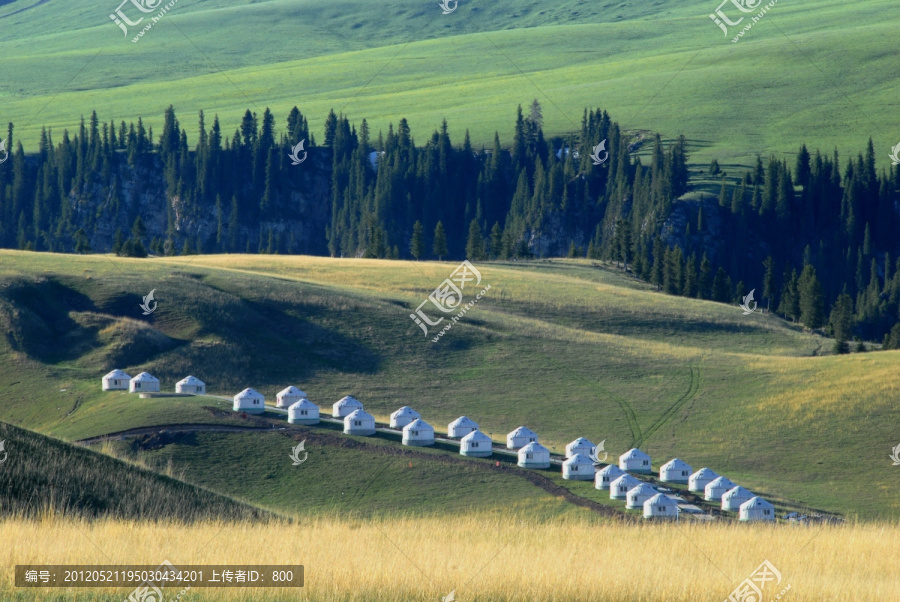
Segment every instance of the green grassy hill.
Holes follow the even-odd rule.
[[[269,513],[220,495],[86,449],[5,424],[0,422],[0,441],[4,442],[3,462],[0,471],[0,513],[5,517],[15,516],[32,517],[55,514],[88,518],[114,518],[132,520],[169,520],[180,522],[221,519],[226,521],[255,520],[275,517]]]
[[[521,423],[537,431],[543,443],[557,452],[578,435],[605,442],[612,457],[638,443],[654,457],[654,467],[677,455],[696,468],[707,466],[768,497],[864,517],[896,517],[898,487],[888,455],[896,440],[896,351],[830,357],[831,341],[758,312],[745,317],[737,307],[664,295],[608,266],[580,260],[483,264],[479,266],[490,293],[436,344],[424,336],[408,315],[456,266],[446,263],[261,256],[223,256],[138,260],[99,256],[66,256],[7,251],[0,253],[0,316],[9,335],[0,354],[0,419],[70,440],[146,425],[229,421],[207,408],[227,408],[228,403],[212,397],[139,399],[132,395],[100,392],[100,376],[112,368],[155,373],[168,391],[189,372],[207,381],[210,394],[229,396],[250,385],[272,399],[279,389],[295,383],[324,409],[344,395],[355,394],[382,421],[399,406],[411,405],[440,432],[458,415],[469,415],[498,440]],[[216,464],[219,435],[197,435],[211,444],[171,449],[177,464],[196,477]],[[262,494],[274,508],[287,493],[274,484],[288,467],[271,468],[271,478],[248,486],[247,500]],[[159,309],[145,318],[137,305],[154,288]],[[418,510],[441,508],[440,502],[428,500],[409,504]],[[222,486],[213,472],[203,484]],[[241,488],[223,487],[224,492],[237,494]]]
[[[650,129],[670,138],[685,133],[700,165],[715,156],[723,166],[747,163],[755,154],[794,153],[802,142],[826,151],[858,152],[872,135],[882,166],[897,135],[892,129],[897,80],[891,34],[898,24],[887,0],[819,2],[812,13],[808,7],[779,3],[735,45],[707,17],[716,7],[665,1],[648,4],[516,1],[460,2],[457,12],[442,16],[439,7],[406,0],[377,5],[356,0],[329,3],[281,0],[262,2],[223,0],[178,4],[135,45],[107,18],[107,8],[44,4],[4,18],[29,3],[21,0],[0,6],[0,62],[5,76],[0,91],[5,117],[18,125],[18,136],[34,149],[41,126],[76,129],[79,117],[96,108],[102,120],[134,120],[141,115],[159,132],[164,108],[173,103],[191,134],[198,109],[220,114],[226,134],[234,131],[244,110],[272,108],[281,127],[291,106],[299,105],[319,138],[328,110],[343,111],[356,121],[367,117],[375,132],[406,116],[420,141],[446,117],[457,143],[469,127],[474,144],[490,144],[495,130],[509,143],[516,106],[537,97],[544,105],[545,131],[555,135],[576,129],[585,106],[606,108],[625,128]]]

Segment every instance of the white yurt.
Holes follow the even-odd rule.
[[[185,378],[177,382],[175,387],[176,393],[188,394],[205,395],[206,391],[205,383],[197,378],[189,375]]]
[[[448,425],[448,436],[452,438],[461,438],[479,429],[479,425],[477,423],[466,416],[461,416]]]
[[[289,408],[297,402],[308,397],[306,393],[294,386],[289,386],[276,394],[276,408]]]
[[[589,440],[583,437],[580,437],[567,445],[566,444],[565,453],[566,458],[569,458],[577,454],[581,454],[591,458],[595,452],[596,446]]]
[[[130,380],[129,391],[133,393],[154,392],[160,392],[160,383],[157,378],[146,372],[142,372]]]
[[[775,521],[775,510],[772,504],[760,497],[756,496],[740,505],[739,511],[739,520],[748,522],[759,521]]]
[[[353,397],[351,396],[346,396],[333,404],[333,411],[332,416],[336,418],[343,418],[357,410],[363,410],[363,404]]]
[[[518,449],[523,447],[530,443],[537,443],[538,439],[537,434],[523,426],[522,425],[507,435],[507,449]]]
[[[461,439],[460,444],[460,454],[467,456],[478,457],[487,457],[492,455],[492,447],[493,443],[490,437],[479,431],[473,431]]]
[[[397,428],[401,429],[413,421],[417,419],[421,418],[420,414],[407,406],[404,406],[392,413],[391,412],[389,424],[391,428]]]
[[[706,485],[704,492],[704,499],[710,501],[720,503],[723,494],[737,485],[725,476],[720,476],[715,479]]]
[[[233,410],[253,414],[262,414],[265,410],[265,400],[263,395],[257,391],[251,388],[247,388],[234,396]]]
[[[624,500],[627,499],[627,492],[641,484],[642,482],[633,476],[626,473],[613,480],[610,485],[610,499]]]
[[[619,468],[624,471],[648,474],[652,473],[651,466],[651,459],[649,455],[636,448],[630,450],[619,457]]]
[[[644,503],[658,493],[657,489],[646,483],[642,483],[627,492],[626,503],[626,508],[631,509],[643,509]]]
[[[595,478],[595,489],[602,490],[609,490],[610,486],[613,481],[626,473],[613,464],[610,464],[596,473]]]
[[[740,486],[736,486],[722,495],[721,509],[727,511],[738,512],[743,503],[753,498],[754,496],[750,491]]]
[[[589,456],[579,453],[577,453],[567,459],[562,464],[562,472],[563,478],[567,480],[590,481],[594,480],[595,471],[593,461]]]
[[[664,482],[684,484],[688,484],[689,478],[692,471],[691,466],[687,464],[678,458],[674,458],[660,467],[659,473],[660,481]]]
[[[435,433],[433,427],[421,419],[415,419],[404,427],[403,426],[402,444],[409,446],[429,446],[435,444]]]
[[[375,420],[373,416],[361,409],[357,409],[348,415],[344,417],[344,433],[352,435],[370,436],[375,434]]]
[[[125,390],[129,389],[129,385],[131,378],[128,374],[123,371],[118,369],[114,369],[102,378],[102,390]]]
[[[655,495],[644,502],[644,510],[643,517],[646,519],[677,519],[679,511],[676,501],[660,493]]]
[[[293,404],[288,409],[288,422],[292,424],[313,425],[320,423],[320,411],[318,406],[306,398],[303,398]]]
[[[533,441],[518,450],[518,466],[528,468],[549,468],[550,462],[550,451],[545,447],[534,441]]]
[[[693,473],[690,477],[688,482],[690,491],[700,493],[704,492],[707,485],[720,476],[709,468],[704,467]]]

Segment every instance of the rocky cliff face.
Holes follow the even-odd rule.
[[[122,160],[114,169],[111,186],[95,183],[71,194],[69,198],[73,212],[73,229],[85,229],[94,252],[110,252],[114,243],[116,230],[121,230],[127,238],[135,219],[140,216],[147,231],[146,241],[167,239],[170,215],[173,222],[175,248],[180,250],[186,239],[194,247],[202,243],[204,251],[215,251],[220,218],[214,202],[189,209],[181,197],[167,195],[163,166],[156,155],[149,164],[132,167]],[[331,204],[331,150],[319,148],[305,162],[293,168],[301,171],[298,178],[299,185],[280,190],[275,205],[274,218],[250,222],[242,219],[237,230],[238,251],[249,249],[255,252],[261,243],[267,245],[270,229],[283,251],[308,254],[327,254],[325,232],[330,222]],[[227,230],[230,210],[230,198],[222,198],[223,219]],[[245,198],[245,203],[259,205],[259,198]]]

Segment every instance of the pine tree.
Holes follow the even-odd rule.
[[[663,244],[661,238],[657,236],[654,240],[653,249],[653,261],[651,271],[650,283],[657,285],[657,290],[659,290],[663,283],[663,278],[665,262],[665,256],[667,248]]]
[[[425,244],[423,230],[423,226],[421,222],[417,220],[413,227],[413,232],[410,244],[410,251],[412,256],[418,261],[425,253]]]
[[[473,261],[482,259],[484,252],[484,239],[482,235],[481,230],[476,219],[472,219],[470,223],[466,247],[466,255],[469,260]]]
[[[500,258],[502,251],[502,230],[498,222],[495,222],[490,234],[490,247],[491,257],[495,259]]]
[[[698,293],[698,278],[696,254],[692,253],[689,257],[684,270],[684,280],[683,295],[687,297],[696,297]]]
[[[777,311],[794,322],[799,318],[800,312],[798,288],[798,279],[796,270],[789,274],[786,269],[783,280],[784,286]]]
[[[838,297],[832,309],[829,319],[829,324],[832,335],[838,342],[846,342],[852,337],[853,319],[853,302],[851,298],[848,294],[844,293]]]
[[[124,242],[124,234],[120,228],[116,230],[113,241],[112,252],[116,254],[116,255],[120,255]]]
[[[698,279],[698,283],[697,298],[710,299],[712,294],[712,287],[713,279],[711,263],[705,252],[701,258],[700,273]]]
[[[767,301],[767,311],[770,306],[775,292],[774,260],[770,254],[764,262],[765,271],[763,283],[763,296]]]
[[[714,278],[712,286],[712,298],[716,301],[726,303],[732,301],[732,290],[730,279],[725,271],[722,267],[719,267]]]
[[[798,290],[800,310],[800,320],[808,328],[813,329],[821,327],[824,321],[824,305],[822,289],[812,265],[807,265],[803,270],[798,283]]]
[[[75,252],[79,254],[90,253],[92,249],[85,231],[80,228],[75,233]]]
[[[433,246],[432,252],[437,255],[440,261],[448,252],[446,235],[443,224],[440,220],[436,226],[434,233]]]

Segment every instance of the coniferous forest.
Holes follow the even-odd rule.
[[[267,108],[261,117],[248,110],[231,136],[224,133],[216,115],[208,127],[202,111],[198,117],[196,146],[189,148],[187,131],[169,106],[159,135],[138,123],[101,123],[95,111],[74,135],[43,130],[37,152],[26,154],[10,123],[5,137],[10,158],[0,165],[0,247],[74,253],[109,252],[131,256],[207,253],[300,253],[370,258],[504,260],[569,256],[611,261],[667,293],[734,303],[753,289],[760,306],[810,328],[823,328],[837,339],[836,351],[846,352],[852,339],[882,342],[889,348],[900,348],[900,166],[878,173],[871,139],[864,151],[849,159],[801,147],[793,160],[758,157],[754,168],[726,179],[715,161],[702,176],[722,178],[718,196],[691,190],[685,137],[664,143],[659,137],[623,132],[604,110],[585,110],[580,130],[564,137],[545,137],[540,104],[536,101],[512,121],[513,143],[504,149],[497,133],[491,148],[474,148],[468,138],[451,142],[446,123],[417,144],[405,118],[375,135],[364,118],[358,125],[332,111],[327,117],[322,145],[317,145],[306,118],[295,106],[278,138],[274,117]],[[309,159],[295,166],[288,155],[302,139]],[[608,159],[595,166],[590,151],[604,139]]]

